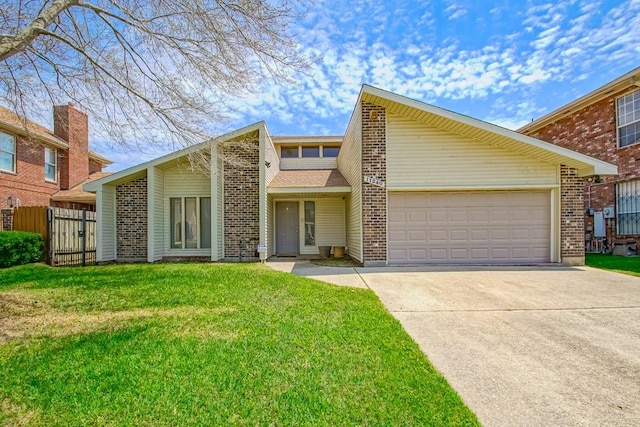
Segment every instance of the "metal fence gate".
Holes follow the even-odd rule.
[[[96,263],[96,212],[85,210],[77,210],[53,207],[48,209],[48,252],[49,264],[53,266],[83,266]]]
[[[44,261],[53,266],[84,266],[96,263],[96,212],[88,210],[83,210],[54,207],[21,207],[13,210],[13,230],[33,232],[41,234],[45,243],[45,257]]]

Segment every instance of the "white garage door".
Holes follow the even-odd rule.
[[[546,191],[496,191],[492,192],[451,192],[389,193],[389,263],[460,263],[501,264],[550,262],[550,193]]]

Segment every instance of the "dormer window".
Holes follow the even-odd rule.
[[[303,146],[302,149],[302,157],[313,157],[315,158],[320,157],[320,147],[318,146]]]
[[[325,146],[324,148],[323,146],[323,157],[338,157],[340,147],[329,147]]]
[[[290,147],[283,147],[285,146],[281,147],[281,158],[298,158],[298,146]]]
[[[293,158],[334,158],[338,157],[340,146],[334,146],[312,145],[310,146],[302,145],[296,146],[280,146],[280,156],[282,159]]]
[[[640,142],[640,91],[636,91],[617,99],[617,116],[618,138],[618,146],[621,148]]]

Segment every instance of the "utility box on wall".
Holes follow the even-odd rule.
[[[613,206],[610,206],[603,208],[603,214],[604,218],[609,219],[615,218],[615,209]]]

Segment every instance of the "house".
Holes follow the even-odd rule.
[[[7,108],[0,107],[0,203],[4,209],[19,206],[59,206],[63,207],[95,205],[95,195],[82,191],[81,184],[104,176],[103,167],[110,165],[111,161],[89,150],[88,131],[88,116],[70,105],[54,106],[54,130],[52,131],[15,113]]]
[[[508,264],[553,263],[580,264],[584,262],[582,181],[585,177],[616,175],[615,165],[503,128],[366,85],[362,88],[343,137],[288,137],[271,135],[263,121],[201,144],[155,159],[85,185],[85,190],[96,193],[98,217],[98,261],[154,261],[178,257],[205,257],[212,260],[235,260],[257,256],[318,254],[318,246],[345,246],[349,255],[367,266],[394,264]],[[189,158],[197,154],[209,164],[209,172],[193,167]]]
[[[593,177],[583,182],[584,202],[583,207],[585,227],[584,231],[587,250],[598,251],[602,249],[599,238],[606,237],[610,244],[616,241],[636,240],[640,239],[640,66],[605,85],[561,107],[521,128],[518,132],[582,153],[617,166],[619,175]]]

